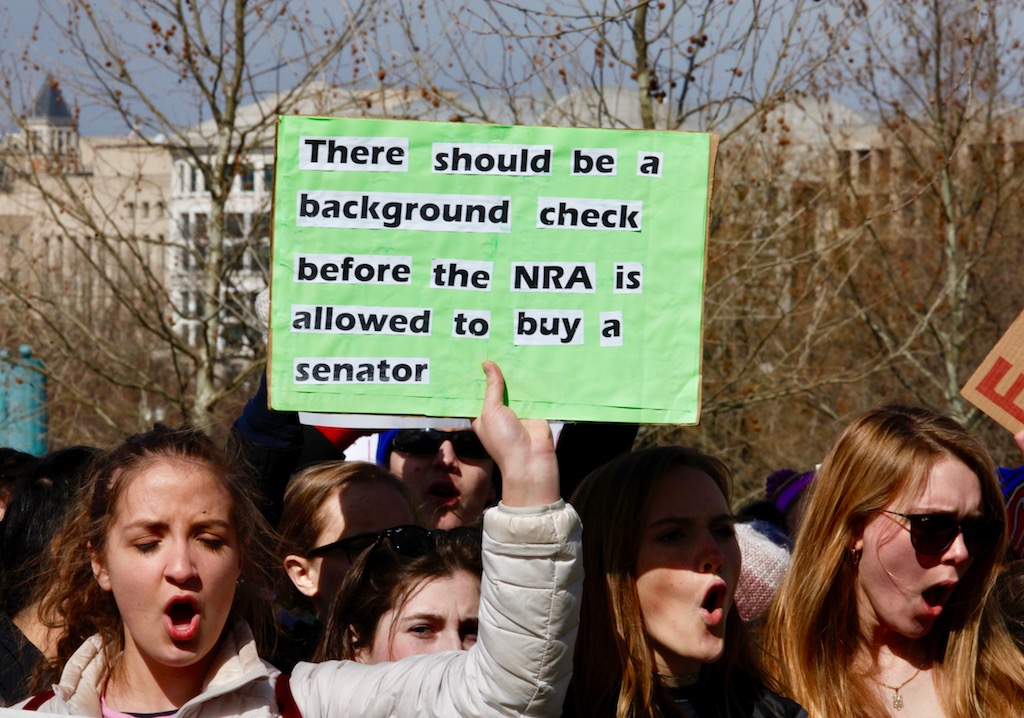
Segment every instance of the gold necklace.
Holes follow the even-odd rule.
[[[870,678],[879,685],[892,691],[892,706],[896,711],[900,711],[904,706],[904,700],[899,691],[906,686],[918,676],[922,670],[920,667],[912,676],[898,686],[891,686],[881,682],[876,679]]]

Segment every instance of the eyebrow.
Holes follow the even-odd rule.
[[[422,621],[426,620],[438,622],[445,620],[439,614],[433,613],[419,613],[415,614],[408,614],[403,617],[401,621]]]
[[[148,529],[165,530],[169,527],[169,523],[165,521],[140,519],[124,525],[124,531],[139,529]],[[217,529],[225,531],[230,531],[232,527],[231,521],[220,519],[209,519],[195,523],[191,526],[192,530],[198,530]]]
[[[402,621],[413,620],[419,621],[428,620],[439,622],[443,622],[447,621],[447,618],[435,613],[418,613],[414,614],[407,614],[401,619]],[[472,616],[464,619],[461,619],[457,622],[461,625],[468,622],[475,623],[479,623],[479,618],[476,616]]]
[[[657,520],[648,525],[648,529],[664,525],[678,525],[691,526],[698,523],[698,518],[685,516],[669,516]],[[735,515],[729,513],[725,513],[709,517],[706,522],[707,524],[735,523],[736,519]]]

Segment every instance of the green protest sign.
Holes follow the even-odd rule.
[[[699,417],[702,317],[708,203],[717,138],[710,134],[300,117],[281,117],[278,124],[273,229],[269,381],[271,404],[274,409],[342,413],[469,417],[477,414],[485,388],[481,360],[495,360],[506,375],[509,403],[521,416],[566,420],[695,423]]]

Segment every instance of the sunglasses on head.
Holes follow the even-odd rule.
[[[375,544],[378,539],[379,533],[365,533],[356,535],[314,548],[307,553],[307,559],[339,551],[344,552],[349,562],[354,563],[355,559],[363,552]]]
[[[476,434],[471,430],[445,431],[430,429],[405,429],[397,432],[392,441],[392,449],[405,453],[416,454],[436,454],[442,444],[446,441],[450,441],[455,453],[461,459],[484,459],[489,458],[487,453]]]
[[[454,543],[467,543],[479,546],[482,539],[482,532],[476,527],[462,526],[447,530],[438,529],[432,530],[413,525],[404,525],[385,530],[379,534],[373,548],[385,546],[395,553],[410,558],[417,558],[428,554],[435,550],[438,544],[443,542]]]
[[[908,520],[911,542],[915,550],[924,555],[933,556],[942,555],[952,544],[958,535],[962,533],[967,551],[973,557],[985,556],[994,549],[1002,533],[1004,525],[1002,521],[980,517],[960,519],[951,514],[943,513],[909,514],[883,510],[883,513],[899,516]]]
[[[385,546],[395,553],[410,558],[425,556],[436,548],[438,540],[462,541],[466,540],[479,543],[481,539],[481,531],[473,527],[458,527],[447,531],[441,530],[431,530],[415,525],[401,525],[376,533],[360,534],[312,549],[306,556],[310,558],[339,550],[344,551],[350,563],[354,563],[356,558],[367,550]]]

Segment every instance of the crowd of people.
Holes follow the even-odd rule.
[[[1024,714],[1024,561],[1014,534],[1018,473],[997,469],[984,446],[952,418],[919,407],[882,406],[852,419],[813,471],[780,471],[767,478],[763,499],[733,511],[729,469],[717,458],[680,445],[632,450],[637,426],[570,423],[554,441],[547,422],[519,419],[505,403],[501,369],[486,361],[487,395],[470,429],[398,429],[379,434],[377,463],[343,460],[344,438],[332,441],[267,406],[264,384],[245,408],[226,448],[194,429],[157,426],[114,447],[62,449],[39,459],[5,449],[0,457],[4,512],[0,525],[0,704],[52,713],[107,718],[182,716],[569,716],[740,718],[923,716],[1007,718]]]

